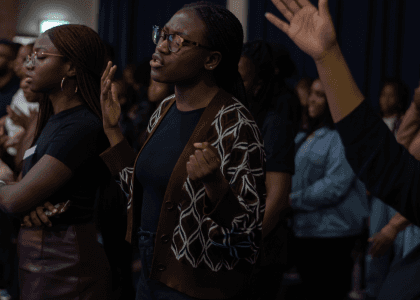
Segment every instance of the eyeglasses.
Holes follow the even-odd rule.
[[[181,49],[184,44],[185,43],[189,43],[195,46],[204,48],[209,50],[213,50],[211,48],[200,44],[196,42],[184,39],[184,38],[177,34],[168,34],[161,28],[157,26],[153,26],[152,37],[154,44],[158,45],[159,46],[164,40],[168,39],[168,46],[170,51],[174,53],[176,53]]]
[[[30,55],[28,55],[26,59],[25,64],[27,67],[35,66],[38,62],[38,54],[39,53],[35,52]],[[43,52],[40,53],[40,55],[44,55],[49,56],[47,55],[53,56],[64,57],[64,55],[55,54]],[[31,63],[31,66],[30,65]]]

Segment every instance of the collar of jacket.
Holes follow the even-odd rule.
[[[176,214],[173,213],[162,219],[162,214],[167,216],[168,212],[164,209],[170,207],[171,211],[175,211],[182,198],[182,188],[187,176],[186,164],[189,160],[189,156],[193,154],[195,150],[194,143],[205,142],[204,138],[211,127],[211,125],[220,109],[232,98],[232,95],[221,89],[214,97],[204,111],[198,123],[180,156],[171,174],[165,194],[161,210],[161,217],[159,219],[157,231],[157,237],[159,238],[165,234],[167,234],[165,229],[174,229],[177,221]],[[126,240],[131,243],[133,236],[133,229],[136,230],[139,224],[135,218],[137,214],[135,209],[140,208],[143,200],[139,198],[134,201],[134,194],[136,190],[134,182],[135,170],[139,156],[144,148],[159,126],[166,114],[176,101],[175,96],[163,108],[156,125],[153,128],[139,152],[135,160],[131,185],[133,187],[132,194],[132,204],[127,215],[127,227]],[[170,247],[170,243],[166,244]]]

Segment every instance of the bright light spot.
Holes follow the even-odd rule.
[[[40,24],[40,34],[44,33],[46,31],[51,28],[62,25],[67,24],[69,24],[69,21],[59,20],[42,20]]]

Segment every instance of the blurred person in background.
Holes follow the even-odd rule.
[[[309,131],[299,133],[296,137],[295,174],[292,179],[292,192],[290,196],[290,204],[294,211],[293,229],[296,237],[294,243],[295,262],[302,281],[306,299],[318,298],[334,300],[344,300],[351,288],[353,264],[351,254],[356,241],[363,232],[365,219],[368,215],[368,207],[366,190],[362,182],[357,179],[345,157],[344,147],[334,126],[322,83],[318,78],[313,82],[308,100],[308,111]]]
[[[298,103],[293,93],[287,88],[283,76],[279,76],[279,70],[276,71],[273,49],[266,41],[255,41],[244,44],[238,67],[239,72],[243,80],[251,113],[256,121],[263,136],[266,156],[266,187],[267,191],[266,206],[262,229],[263,233],[263,245],[260,260],[253,275],[254,279],[253,286],[255,299],[274,299],[278,292],[286,267],[286,261],[288,253],[286,216],[290,208],[288,201],[291,187],[291,177],[294,173],[294,138],[295,134],[294,127],[298,120],[294,120],[290,102]]]
[[[20,82],[20,78],[15,74],[14,70],[15,60],[18,54],[19,49],[21,45],[10,41],[5,39],[0,39],[0,118],[7,115],[6,106],[11,104],[12,98],[19,89]]]
[[[16,238],[18,229],[17,222],[1,211],[0,222],[0,249],[1,253],[0,258],[0,300],[14,299],[18,299],[19,293],[18,288],[17,271]],[[13,97],[19,89],[20,79],[16,75],[14,71],[15,62],[19,49],[21,45],[2,38],[0,42],[0,132],[3,136],[0,140],[2,144],[1,148],[3,149],[5,144],[8,140],[4,127],[6,120],[7,113],[6,108],[11,102]],[[13,166],[13,158],[2,149],[0,157],[2,166],[5,167]]]
[[[371,197],[369,224],[369,237],[370,246],[368,252],[365,257],[365,275],[366,295],[367,299],[375,299],[377,296],[390,269],[402,258],[403,248],[404,234],[403,230],[409,225],[397,211],[376,197]],[[386,79],[382,85],[379,98],[380,115],[391,132],[396,136],[409,101],[407,88],[401,81],[394,79]],[[399,230],[394,230],[397,226]],[[404,128],[401,134],[404,134]]]
[[[309,129],[308,118],[307,108],[308,106],[308,99],[310,91],[311,86],[313,82],[312,78],[306,77],[305,77],[300,80],[299,81],[295,87],[295,92],[299,99],[300,107],[300,109],[299,131],[306,131]]]

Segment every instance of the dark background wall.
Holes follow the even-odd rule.
[[[376,108],[382,80],[386,77],[394,77],[400,79],[409,86],[411,100],[414,88],[419,85],[420,47],[420,19],[418,13],[420,9],[420,1],[404,0],[329,0],[329,6],[341,48],[359,87]],[[278,42],[284,44],[289,51],[298,69],[298,73],[294,79],[295,83],[300,76],[316,77],[316,69],[313,60],[296,47],[292,41],[282,32],[265,19],[264,14],[267,10],[280,17],[280,14],[270,0],[250,0],[248,19],[248,34],[249,40],[262,39],[272,42]],[[311,0],[312,4],[317,5],[318,1]]]

